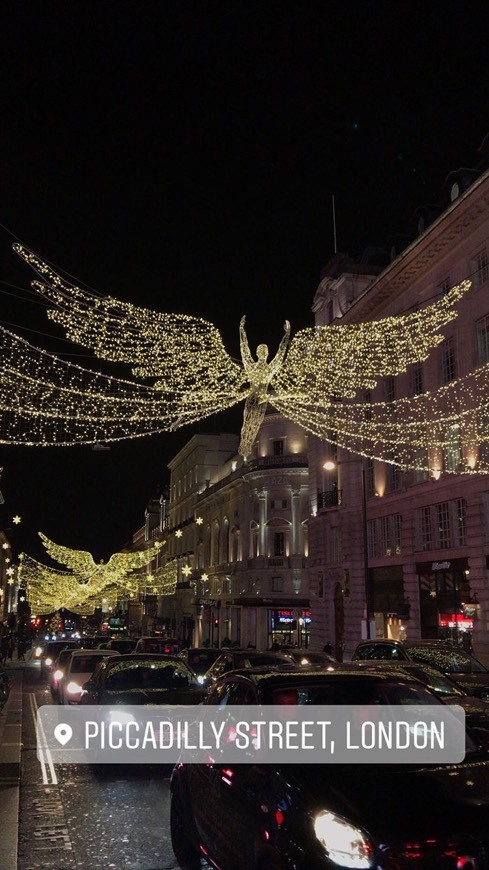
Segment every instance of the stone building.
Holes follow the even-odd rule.
[[[195,645],[219,646],[227,642],[264,649],[277,642],[308,646],[310,636],[310,604],[307,576],[308,521],[309,515],[307,441],[304,431],[269,408],[251,456],[245,460],[237,454],[238,435],[196,434],[169,464],[171,475],[167,535],[167,559],[177,561],[179,578],[175,597],[163,604],[172,611],[170,618],[177,634]]]
[[[454,427],[445,449],[428,472],[404,471],[395,465],[360,458],[311,437],[309,441],[310,492],[309,557],[314,643],[318,645],[334,640],[339,654],[348,657],[361,637],[451,637],[460,642],[472,640],[476,656],[489,662],[489,476],[457,473],[477,468],[481,453],[464,445],[463,434]],[[325,267],[313,304],[316,325],[361,322],[407,312],[444,295],[450,287],[468,278],[473,286],[458,305],[459,316],[444,329],[445,338],[424,363],[412,365],[406,373],[380,382],[374,391],[363,396],[363,401],[384,401],[434,390],[489,362],[489,171],[462,169],[449,175],[438,205],[419,210],[411,240],[391,249],[388,264],[381,271],[337,256]]]

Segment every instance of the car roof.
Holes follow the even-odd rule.
[[[262,682],[270,686],[299,682],[305,685],[311,685],[325,680],[344,678],[351,679],[360,678],[374,681],[385,676],[391,679],[394,675],[390,672],[389,674],[383,674],[380,668],[378,673],[363,667],[359,668],[353,663],[348,662],[343,664],[338,663],[337,667],[298,669],[292,664],[290,668],[278,670],[272,666],[262,666],[251,668],[240,668],[222,675],[216,682],[217,685],[237,677],[249,679],[258,686]],[[402,678],[417,685],[420,681],[408,674]]]
[[[96,649],[92,650],[82,649],[78,650],[78,649],[72,652],[73,659],[84,657],[92,657],[97,656],[101,658],[112,656],[116,656],[120,657],[120,653],[114,650],[98,650]]]
[[[129,653],[125,654],[115,653],[118,663],[128,661],[153,661],[157,662],[160,661],[164,662],[164,661],[177,663],[180,665],[187,666],[179,655],[169,654],[145,653]]]

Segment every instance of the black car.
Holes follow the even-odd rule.
[[[81,704],[189,704],[200,703],[206,695],[205,690],[197,684],[196,676],[178,656],[139,653],[141,654],[118,655],[102,660],[95,670],[91,678],[83,686],[84,692],[81,698]]]
[[[196,647],[194,648],[187,648],[181,651],[179,655],[188,665],[197,676],[203,677],[216,660],[222,655],[222,650],[205,647]]]
[[[415,640],[402,642],[388,639],[379,639],[361,642],[356,648],[352,657],[352,661],[363,660],[402,660],[428,664],[450,677],[472,695],[489,701],[489,671],[486,667],[470,654],[443,641],[431,641]]]
[[[441,700],[446,703],[453,704],[463,707],[465,711],[466,723],[473,738],[484,746],[489,747],[489,704],[478,697],[471,696],[469,692],[449,677],[429,665],[410,661],[394,661],[369,660],[355,662],[350,666],[373,671],[377,670],[381,673],[406,674],[420,681]],[[344,664],[337,667],[344,668],[349,666]]]
[[[285,654],[289,657],[297,664],[304,665],[313,665],[317,667],[322,667],[327,666],[332,663],[336,663],[336,659],[331,655],[324,652],[296,649],[291,649]]]
[[[227,672],[242,668],[248,668],[264,666],[276,666],[293,665],[294,663],[290,656],[284,652],[260,651],[247,649],[245,650],[227,650],[221,653],[204,675],[203,686],[210,687],[220,677]]]
[[[173,849],[181,868],[199,868],[201,855],[222,870],[329,870],[349,867],[378,870],[489,870],[489,754],[469,742],[464,762],[444,765],[262,764],[177,764],[171,778],[171,832]],[[298,702],[306,704],[322,695],[353,704],[369,702],[437,704],[435,696],[412,677],[356,672],[352,668],[330,671],[273,672],[270,668],[237,671],[220,679],[209,694],[209,704],[273,703],[295,693]]]

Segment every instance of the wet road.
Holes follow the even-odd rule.
[[[39,665],[33,663],[23,670],[23,705],[18,870],[79,870],[111,870],[172,870],[178,866],[172,852],[169,830],[169,767],[144,765],[137,768],[128,765],[98,766],[41,764],[36,755],[35,716],[37,707],[52,701],[47,682],[40,678]]]

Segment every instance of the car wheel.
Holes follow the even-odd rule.
[[[171,797],[170,818],[170,825],[171,839],[173,851],[182,870],[200,870],[201,864],[199,851],[192,844],[187,817],[185,812],[185,808],[179,790],[175,789],[172,793]]]

